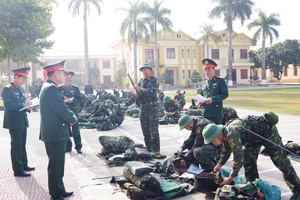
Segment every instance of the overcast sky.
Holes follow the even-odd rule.
[[[111,51],[108,46],[115,41],[122,38],[119,33],[120,23],[125,17],[125,13],[116,13],[115,10],[120,7],[128,7],[127,0],[103,0],[104,4],[101,4],[102,13],[99,17],[96,13],[96,9],[92,9],[92,13],[88,19],[89,54],[99,53],[103,54]],[[211,0],[165,0],[162,6],[171,10],[170,18],[173,23],[173,31],[181,30],[197,40],[201,36],[199,26],[205,22],[213,24],[216,31],[221,30],[226,28],[222,18],[213,20],[208,19],[208,12],[217,5],[211,3]],[[76,17],[72,17],[71,13],[68,9],[68,4],[69,0],[60,1],[60,5],[53,10],[53,23],[55,27],[55,32],[49,39],[56,41],[51,51],[45,51],[49,55],[55,55],[70,54],[83,55],[84,50],[83,39],[83,19],[82,14]],[[254,0],[255,5],[251,19],[245,22],[243,27],[239,21],[234,21],[234,31],[244,33],[251,37],[255,30],[249,31],[246,26],[251,21],[257,18],[257,9],[261,9],[269,15],[271,13],[280,13],[281,26],[276,28],[279,32],[280,38],[272,43],[274,43],[288,39],[300,39],[299,14],[300,0]],[[153,0],[145,0],[151,5]]]

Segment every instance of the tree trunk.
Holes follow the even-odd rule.
[[[233,86],[232,71],[232,21],[229,21],[228,24],[228,86]]]
[[[158,81],[159,84],[160,80],[160,74],[158,55],[158,45],[157,32],[157,28],[156,23],[155,21],[155,25],[154,29],[155,28],[154,32],[155,36],[154,47],[154,54],[155,70],[155,75]]]
[[[137,65],[137,41],[136,26],[136,21],[134,18],[134,82],[136,85],[137,81],[137,72],[138,74]]]
[[[209,55],[209,39],[207,36],[206,41],[206,57],[204,58],[210,58]]]
[[[11,68],[10,61],[11,63],[11,58],[12,57],[8,56],[7,61],[7,70],[8,82],[11,82]]]
[[[90,77],[89,70],[90,68],[89,63],[88,46],[88,35],[87,18],[87,7],[85,2],[84,5],[84,13],[83,17],[84,23],[84,48],[85,64],[85,82],[90,81]]]
[[[266,84],[266,65],[265,61],[266,57],[265,52],[265,37],[263,34],[262,45],[262,79],[261,84],[264,85]]]

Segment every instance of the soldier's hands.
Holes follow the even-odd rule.
[[[137,86],[133,86],[134,90],[139,91],[141,90],[141,87]]]
[[[71,98],[67,98],[69,99],[65,99],[64,102],[67,103],[72,103],[73,101],[73,99]]]
[[[225,178],[224,176],[223,182],[218,185],[222,186],[231,184],[234,178],[235,177],[230,176]]]
[[[214,172],[219,172],[221,169],[222,165],[218,163],[214,168]]]
[[[209,98],[205,100],[204,103],[209,104],[213,103],[212,102],[212,98]]]
[[[138,98],[139,96],[140,95],[136,92],[133,93],[133,94],[135,98]]]

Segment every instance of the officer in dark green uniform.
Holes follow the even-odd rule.
[[[223,114],[223,100],[227,98],[228,96],[228,88],[226,83],[224,79],[219,77],[215,76],[215,67],[217,67],[217,65],[213,60],[209,59],[204,59],[202,62],[206,79],[206,80],[202,82],[201,87],[201,93],[200,93],[203,97],[207,98],[203,103],[199,102],[200,106],[202,104],[204,109],[204,113],[203,116],[217,124],[222,124]]]
[[[65,79],[64,85],[60,87],[60,89],[64,97],[65,101],[71,111],[72,110],[75,114],[78,119],[78,106],[81,102],[82,100],[82,96],[80,92],[79,87],[71,83],[75,74],[74,72],[68,72]],[[78,123],[75,123],[71,128],[72,132],[71,136],[73,136],[74,142],[75,144],[75,148],[78,154],[82,154],[82,145],[80,132],[79,128]],[[72,143],[70,139],[67,144],[66,152],[70,152],[72,147]]]
[[[139,68],[143,75],[143,77],[136,86],[132,86],[136,92],[134,94],[137,102],[140,106],[140,121],[145,143],[147,150],[152,153],[152,158],[163,159],[167,156],[160,154],[160,140],[158,127],[159,123],[159,118],[158,114],[159,104],[158,100],[157,93],[159,86],[157,82],[157,78],[149,75],[152,69],[149,63],[145,63]]]
[[[11,138],[11,155],[12,167],[14,172],[14,176],[24,177],[32,175],[24,171],[30,171],[36,169],[33,167],[29,167],[27,157],[26,148],[27,128],[29,125],[27,117],[27,112],[31,112],[31,108],[29,108],[19,111],[22,108],[30,105],[32,103],[26,101],[25,95],[20,87],[26,82],[28,74],[31,68],[23,68],[19,69],[13,70],[14,76],[14,80],[5,86],[1,94],[4,104],[4,113],[3,128],[9,129],[9,131]]]
[[[40,113],[41,117],[40,132],[40,139],[44,142],[49,161],[48,166],[48,183],[49,193],[51,196],[51,200],[62,200],[66,197],[71,196],[74,192],[66,192],[63,181],[65,161],[65,152],[68,140],[70,139],[70,127],[77,122],[77,117],[68,107],[65,102],[60,90],[59,91],[58,85],[63,83],[65,78],[64,64],[65,60],[63,61],[43,67],[47,74],[48,79],[43,85],[40,95]]]

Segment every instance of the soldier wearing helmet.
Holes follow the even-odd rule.
[[[140,111],[140,122],[144,138],[146,149],[151,153],[152,157],[158,159],[162,159],[167,156],[160,154],[160,140],[158,127],[159,123],[159,105],[157,93],[159,89],[159,85],[156,77],[150,75],[152,68],[149,63],[145,63],[141,65],[140,70],[143,74],[143,78],[139,81],[137,85],[133,87],[136,92],[133,94],[139,103]]]
[[[179,119],[178,124],[181,130],[185,129],[191,131],[190,135],[188,139],[184,141],[183,145],[180,147],[179,152],[181,153],[185,150],[189,150],[184,155],[187,161],[191,162],[187,164],[193,163],[198,166],[200,163],[201,169],[202,167],[206,172],[212,172],[218,160],[221,151],[220,147],[212,145],[205,145],[204,140],[202,134],[203,129],[209,124],[212,124],[213,122],[201,116],[196,117],[187,115],[184,115]]]

